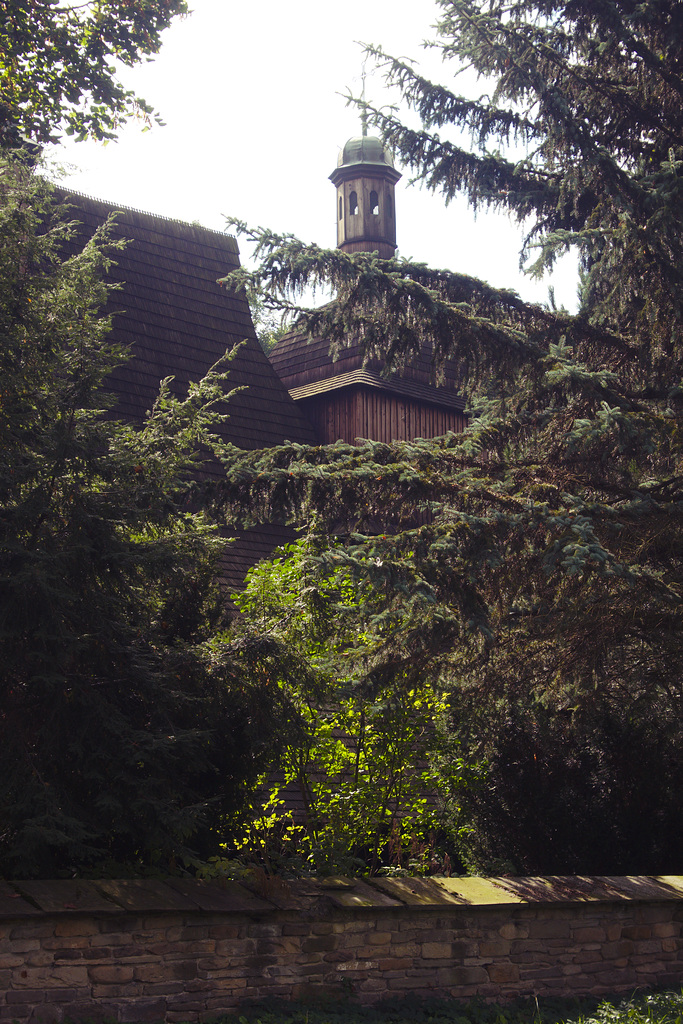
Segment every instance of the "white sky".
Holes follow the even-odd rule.
[[[77,168],[67,180],[70,187],[102,199],[223,230],[225,213],[332,248],[336,244],[335,191],[328,179],[344,141],[360,132],[357,112],[339,95],[349,89],[359,94],[362,59],[356,40],[381,44],[390,54],[415,57],[429,76],[449,84],[453,69],[419,44],[432,36],[437,10],[433,0],[349,0],[335,5],[326,0],[262,0],[248,4],[225,0],[194,0],[192,16],[177,22],[165,33],[162,51],[154,61],[124,71],[122,79],[160,113],[167,125],[144,132],[133,122],[122,131],[118,142],[107,145],[67,142],[53,150],[52,157]],[[441,198],[409,184],[407,172],[396,187],[397,235],[400,255],[483,278],[493,285],[515,288],[527,300],[546,301],[549,281],[533,282],[518,273],[518,256],[522,235],[520,228],[499,215],[473,215],[464,202],[456,201],[446,208]],[[571,263],[554,273],[557,302],[575,308],[576,276]],[[367,96],[376,105],[390,101],[376,72],[367,78]],[[243,261],[248,262],[248,245],[241,241]]]

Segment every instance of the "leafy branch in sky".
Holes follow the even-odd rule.
[[[80,138],[113,139],[119,128],[130,116],[138,116],[148,124],[155,113],[147,103],[121,84],[118,77],[120,67],[133,65],[159,52],[162,33],[175,18],[188,13],[186,0],[90,0],[82,3],[57,3],[52,0],[3,0],[0,4],[0,145],[13,145],[21,135],[38,142],[55,141],[64,133]]]

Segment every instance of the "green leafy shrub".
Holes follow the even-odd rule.
[[[440,742],[439,722],[444,710],[443,697],[429,679],[419,682],[401,673],[376,675],[371,668],[378,638],[367,633],[364,625],[369,611],[367,592],[357,587],[345,565],[332,563],[327,571],[313,579],[309,564],[320,561],[303,541],[281,550],[273,559],[250,570],[245,591],[233,597],[244,616],[243,632],[257,630],[290,651],[292,669],[278,681],[293,717],[279,759],[279,777],[262,779],[262,801],[230,841],[236,853],[275,868],[337,872],[377,871],[384,866],[423,872],[443,865],[435,846],[444,833],[438,803],[439,781],[429,759]],[[291,804],[294,793],[299,813],[292,815]]]

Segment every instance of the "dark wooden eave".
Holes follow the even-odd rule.
[[[290,331],[269,354],[270,361],[290,393],[297,398],[304,397],[304,389],[317,388],[316,394],[337,387],[361,383],[382,388],[388,392],[418,399],[451,408],[464,409],[465,403],[458,394],[457,372],[452,363],[446,366],[442,380],[438,380],[429,352],[426,347],[413,362],[401,370],[387,374],[381,361],[376,359],[365,359],[361,346],[355,340],[343,346],[333,360],[329,352],[329,343],[319,337],[310,338],[302,331]],[[361,371],[368,376],[351,378],[349,374],[359,375]],[[315,392],[306,390],[306,396]]]
[[[442,375],[437,376],[427,348],[400,372],[387,372],[381,361],[365,359],[361,346],[354,340],[340,348],[334,360],[330,355],[328,343],[319,337],[310,338],[302,332],[293,331],[284,337],[270,354],[271,361],[293,399],[301,406],[316,431],[320,443],[330,443],[340,439],[352,444],[363,438],[379,441],[412,440],[418,437],[436,437],[451,431],[462,431],[466,425],[465,403],[458,389],[458,376],[454,364],[448,364]]]
[[[357,369],[314,381],[307,384],[289,389],[290,396],[296,401],[348,387],[363,386],[380,390],[386,393],[414,399],[429,404],[461,411],[465,409],[465,402],[456,392],[444,387],[437,387],[423,384],[410,378],[392,377],[383,377],[378,372],[365,369]]]

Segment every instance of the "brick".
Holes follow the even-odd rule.
[[[470,985],[476,985],[489,981],[489,976],[486,970],[482,967],[475,967],[456,966],[449,968],[443,968],[438,971],[439,984],[458,987]]]
[[[93,985],[91,989],[92,997],[96,1000],[105,1000],[135,997],[139,994],[137,985],[131,983],[127,985],[105,984]]]
[[[629,940],[623,939],[621,941],[606,943],[601,947],[601,952],[604,959],[609,960],[630,956],[634,948],[633,942]]]
[[[600,927],[580,927],[574,929],[572,937],[574,942],[581,943],[590,943],[595,942],[600,943],[605,941],[607,937],[604,929]]]
[[[54,931],[55,936],[90,936],[95,934],[99,934],[99,927],[96,921],[89,919],[75,917],[58,920],[55,926]]]
[[[302,941],[301,948],[303,952],[323,952],[330,951],[336,948],[337,939],[334,934],[306,938]]]
[[[380,971],[385,972],[411,970],[415,964],[414,958],[391,958],[380,960],[378,965]]]
[[[0,1020],[5,1021],[9,1021],[13,1024],[27,1019],[28,1014],[30,1011],[30,1007],[19,1007],[14,1005],[10,1006],[4,1005],[0,1005]]]
[[[200,940],[189,942],[186,950],[193,955],[204,955],[214,953],[220,940],[208,939]],[[226,941],[236,941],[234,940],[223,940]]]
[[[133,960],[150,959],[150,952],[147,946],[136,943],[116,947],[115,954],[115,959],[129,961]]]
[[[401,976],[400,977],[390,978],[387,983],[390,990],[408,990],[415,993],[416,988],[415,979],[411,977]]]
[[[305,923],[293,923],[289,922],[282,925],[282,934],[287,935],[300,936],[309,934],[310,930],[309,926]],[[347,933],[352,930],[348,927],[343,930]]]
[[[501,963],[488,965],[486,969],[491,982],[498,984],[514,983],[519,981],[519,970],[516,965],[508,963]]]
[[[63,1010],[60,1006],[47,1003],[44,1003],[32,1008],[28,1021],[32,1024],[54,1024],[62,1019],[63,1014]]]
[[[301,943],[294,937],[289,939],[270,940],[264,939],[260,939],[256,941],[256,952],[259,954],[277,954],[289,957],[295,957],[301,948]]]
[[[514,923],[508,923],[503,925],[498,929],[498,933],[502,938],[511,940],[528,938],[529,934],[528,928]]]
[[[393,957],[400,958],[412,958],[421,956],[421,946],[416,943],[391,943],[391,950],[377,951],[376,949],[375,953],[384,952],[385,954],[390,952]]]
[[[47,938],[53,934],[54,928],[50,921],[46,922],[42,920],[33,920],[13,927],[9,930],[8,937],[12,940],[27,938]]]
[[[249,937],[256,938],[279,938],[281,931],[279,924],[259,923],[250,924],[247,933]],[[306,930],[310,932],[310,925]]]
[[[657,956],[661,953],[662,945],[661,940],[654,939],[635,943],[635,952],[639,955],[649,955],[653,954]]]
[[[112,951],[110,947],[96,947],[92,948],[84,949],[82,953],[83,960],[94,960],[112,958]]]
[[[89,977],[92,983],[97,984],[112,984],[116,985],[127,984],[133,980],[133,968],[129,966],[119,965],[96,965],[87,967]]]
[[[9,954],[4,954],[0,952],[0,963],[3,969],[12,969],[25,967],[27,960],[24,956],[16,956]]]
[[[244,958],[243,963],[245,967],[259,971],[269,966],[275,966],[278,962],[278,957],[271,955],[254,955]]]
[[[426,942],[442,942],[451,941],[453,937],[453,930],[448,928],[437,928],[433,927],[422,932],[419,936],[419,941]]]
[[[112,947],[126,945],[132,944],[132,935],[128,933],[124,933],[118,934],[112,931],[108,931],[104,934],[104,929],[101,929],[100,934],[91,936],[90,943],[91,946],[108,946]]]
[[[364,981],[359,983],[358,988],[360,992],[371,992],[378,993],[387,991],[387,983],[382,979],[373,977],[367,979]]]
[[[560,939],[569,940],[570,933],[569,922],[559,921],[542,921],[530,922],[529,927],[529,937],[533,939]]]
[[[379,964],[375,961],[358,961],[354,960],[346,963],[342,963],[338,965],[337,970],[341,972],[363,971],[364,972],[377,970]]]
[[[425,959],[452,959],[452,947],[450,943],[444,942],[425,942],[422,946],[422,957]]]
[[[170,962],[172,963],[157,962],[132,966],[132,980],[147,983],[178,980],[184,981],[197,977],[197,966],[195,961],[180,962]]]
[[[333,933],[334,929],[332,923],[328,922],[314,922],[311,927],[311,932],[315,935],[328,935]]]
[[[639,904],[637,910],[637,919],[639,923],[653,923],[666,921],[670,920],[672,916],[671,912],[670,905],[660,906],[648,906],[645,904]]]
[[[15,940],[11,940],[11,945],[9,948],[13,954],[19,954],[39,950],[41,947],[40,939],[35,938],[19,938]]]
[[[652,935],[656,937],[665,938],[671,937],[679,935],[681,930],[677,925],[670,921],[653,924],[652,929]]]
[[[71,1004],[68,1008],[68,1020],[73,1021],[86,1021],[90,1024],[97,1022],[108,1023],[116,1019],[116,1015],[118,1011],[118,1005],[106,1003],[95,1003],[88,997],[83,1002]]]
[[[635,969],[638,974],[646,974],[657,975],[663,972],[664,966],[660,961],[650,961],[644,963],[636,964]]]
[[[5,995],[6,1002],[13,1005],[20,1004],[37,1004],[45,1001],[45,991],[42,989],[35,989],[9,990]]]
[[[45,939],[42,943],[42,947],[43,951],[51,951],[55,959],[77,959],[82,957],[83,951],[89,948],[90,942],[89,937],[85,936],[81,936],[67,937],[61,936]]]
[[[204,1012],[206,1008],[204,1000],[193,999],[185,1001],[178,1001],[174,997],[168,1000],[169,1007],[177,1008],[175,1015],[167,1010],[166,1017],[167,1021],[171,1019],[182,1021],[186,1021],[190,1019],[199,1019],[199,1014]]]
[[[119,1021],[127,1023],[128,1022],[157,1021],[163,1018],[166,1011],[167,1001],[163,998],[136,999],[125,1003],[121,1008],[119,1017]]]
[[[103,917],[100,923],[100,933],[112,933],[119,935],[127,933],[131,936],[134,930],[139,930],[140,926],[140,920],[135,916],[124,914],[119,915],[117,914],[110,917]]]
[[[508,941],[502,941],[482,941],[479,945],[479,954],[484,957],[489,957],[504,956],[510,953],[511,943]]]
[[[236,940],[228,939],[226,940],[216,940],[215,945],[215,950],[212,951],[214,955],[237,957],[249,955],[256,953],[256,941],[251,939],[246,939]]]
[[[88,985],[87,969],[85,965],[69,966],[56,966],[52,965],[20,973],[18,977],[15,972],[12,985],[16,988],[40,985],[44,987],[83,987]],[[25,977],[20,976],[25,973]]]
[[[240,933],[240,928],[236,925],[230,925],[223,924],[211,926],[208,930],[208,937],[212,939],[235,939],[239,937]]]
[[[84,1000],[89,998],[90,990],[89,986],[81,988],[49,988],[45,990],[46,998],[50,1003],[72,1003],[79,1000]]]
[[[25,955],[24,968],[39,968],[51,966],[52,964],[56,963],[57,959],[50,951],[41,951],[30,953]],[[81,959],[80,955],[74,959]]]
[[[319,984],[305,982],[296,984],[292,988],[292,998],[297,1001],[318,1003],[323,1002],[336,1002],[342,997],[343,993],[340,986],[327,984]]]
[[[185,990],[190,993],[207,992],[211,992],[213,988],[212,982],[204,979],[194,978],[186,981],[185,986]]]

